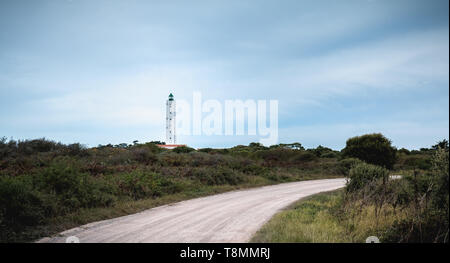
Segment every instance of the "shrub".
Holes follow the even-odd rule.
[[[6,157],[11,155],[13,151],[13,148],[15,148],[15,141],[13,146],[12,144],[11,146],[11,141],[7,142],[7,141],[6,137],[1,137],[0,140],[0,160],[1,160]]]
[[[315,154],[314,154],[310,152],[306,151],[299,151],[292,157],[291,161],[292,161],[295,163],[299,163],[312,161],[318,158],[317,157]]]
[[[344,157],[352,157],[360,159],[370,164],[378,165],[392,170],[394,164],[396,160],[396,149],[391,146],[391,141],[389,140],[381,134],[366,134],[368,135],[359,136],[348,139],[346,143],[346,147],[342,150]]]
[[[214,151],[214,149],[210,148],[202,148],[197,150],[200,152],[209,153],[210,153]]]
[[[83,169],[81,170],[84,171],[88,172],[92,175],[99,175],[108,173],[110,169],[102,162],[97,162],[94,161],[87,163]]]
[[[126,195],[136,200],[141,198],[148,197],[156,196],[160,195],[156,182],[153,177],[155,175],[151,173],[146,173],[139,171],[134,171],[134,172],[122,174],[116,176],[118,188],[121,195]]]
[[[354,166],[358,164],[363,163],[362,161],[356,158],[347,158],[339,161],[337,165],[337,169],[338,173],[343,175],[348,176],[350,169]]]
[[[249,164],[251,165],[247,165],[240,167],[240,171],[246,174],[259,175],[264,175],[268,172],[268,168],[264,167],[260,165],[254,164]]]
[[[360,163],[351,168],[349,172],[349,181],[346,186],[347,192],[353,192],[359,190],[363,188],[367,185],[375,180],[379,179],[388,180],[389,172],[385,168],[378,166],[364,163]]]
[[[163,152],[160,156],[160,163],[165,166],[181,166],[186,164],[187,163],[186,156],[183,154],[177,154],[170,151],[166,152]]]
[[[89,156],[89,152],[87,151],[86,147],[82,145],[79,143],[73,143],[75,144],[70,144],[65,147],[64,152],[66,154],[70,156],[75,156],[84,157]]]
[[[443,150],[448,152],[449,150],[449,141],[445,139],[439,142],[435,145],[432,146],[432,149],[436,150],[440,149],[444,149]]]
[[[398,150],[398,153],[403,153],[401,154],[409,155],[411,153],[408,149],[402,148]]]
[[[338,155],[334,152],[326,152],[324,153],[319,157],[324,158],[336,158],[337,156]]]
[[[152,153],[159,153],[164,150],[163,149],[157,146],[155,143],[152,142],[144,144],[146,148],[147,147]],[[157,143],[160,144],[166,144],[164,143]]]
[[[140,147],[138,148],[134,148],[132,151],[132,155],[134,160],[140,163],[142,163],[149,164],[154,163],[158,160],[157,156],[153,153],[152,153],[150,149],[146,147]]]
[[[271,163],[283,161],[286,161],[293,156],[297,154],[295,150],[288,149],[279,147],[281,148],[274,148],[266,150],[260,150],[256,151],[253,155],[257,158],[263,159],[266,162]]]
[[[184,146],[179,146],[181,147],[177,147],[172,150],[173,152],[178,153],[188,153],[196,150],[190,147]]]
[[[405,158],[403,164],[404,168],[410,169],[414,169],[416,168],[425,170],[429,170],[431,167],[432,166],[430,158],[425,158],[417,156],[407,156],[409,157]]]
[[[231,161],[229,156],[220,155],[214,154],[209,154],[202,152],[191,152],[187,155],[188,157],[188,161],[189,165],[196,167],[201,166],[213,166],[221,164],[222,165],[228,165]]]
[[[301,143],[295,142],[296,143],[287,144],[283,144],[273,145],[269,147],[271,148],[283,148],[295,150],[305,150],[303,146],[302,147]]]
[[[110,177],[115,183],[118,189],[120,195],[128,196],[136,200],[146,198],[153,197],[157,197],[169,193],[175,193],[181,191],[180,185],[174,183],[168,179],[161,176],[157,174],[152,172],[142,171],[133,171],[133,172],[117,175]]]
[[[17,150],[19,153],[26,154],[31,154],[39,152],[47,152],[62,148],[62,144],[54,142],[55,141],[49,141],[44,138],[40,139],[28,140],[22,141],[18,141],[17,146]]]
[[[10,177],[4,176],[0,178],[0,223],[8,227],[14,226],[18,227],[35,225],[41,222],[45,216],[45,211],[44,206],[37,192],[33,190],[31,183],[26,181],[21,180],[17,177]]]
[[[252,151],[262,150],[266,150],[268,148],[264,146],[261,143],[253,142],[249,144],[248,147]]]
[[[82,207],[109,206],[116,200],[110,193],[112,190],[107,188],[109,187],[97,178],[97,180],[86,173],[82,173],[77,163],[72,160],[65,158],[58,158],[47,168],[44,169],[32,177],[35,186],[38,190],[55,196],[61,210],[59,213],[64,213],[72,211]]]
[[[329,148],[321,146],[320,144],[317,148],[313,149],[309,149],[309,151],[313,152],[317,157],[319,157],[327,153],[333,152],[333,150]]]
[[[244,181],[244,176],[236,171],[226,167],[219,166],[214,168],[205,167],[194,169],[192,173],[193,177],[198,179],[201,182],[207,185],[221,185],[226,184],[235,185]]]
[[[447,219],[450,217],[448,216],[449,210],[449,153],[448,148],[439,148],[436,152],[433,157],[432,164],[432,176],[433,184],[435,187],[432,193],[432,200],[435,207],[436,207],[445,213],[447,213]],[[448,227],[448,221],[447,224]]]
[[[415,173],[414,176],[405,176],[401,181],[407,182],[407,187],[403,187],[400,191],[396,191],[397,198],[404,207],[410,203],[413,203],[410,210],[412,214],[410,217],[394,223],[384,234],[383,241],[390,242],[448,242],[449,216],[449,159],[448,150],[438,147],[432,159],[432,170],[426,174]]]
[[[130,151],[127,150],[110,148],[111,150],[112,151],[108,151],[107,160],[108,163],[114,165],[130,164],[132,161],[133,157]]]

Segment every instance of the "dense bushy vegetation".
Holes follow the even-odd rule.
[[[35,230],[50,223],[50,219],[65,220],[64,216],[80,213],[86,209],[112,209],[125,202],[136,202],[140,200],[159,199],[168,196],[228,185],[232,189],[299,180],[350,176],[352,180],[348,188],[354,199],[362,191],[381,191],[376,179],[386,183],[387,169],[363,163],[364,158],[352,153],[359,152],[369,152],[372,145],[377,152],[380,145],[363,143],[364,151],[358,150],[356,146],[352,146],[352,151],[348,151],[349,143],[343,153],[322,146],[312,149],[305,149],[300,143],[282,144],[266,147],[258,143],[252,143],[247,146],[240,145],[227,149],[195,149],[188,147],[180,147],[173,150],[162,149],[157,146],[158,142],[109,145],[87,148],[80,144],[66,145],[44,139],[17,141],[0,138],[0,241],[21,241],[34,239],[48,233]],[[448,210],[448,193],[441,186],[446,184],[448,190],[448,164],[446,177],[434,176],[443,164],[437,164],[436,153],[438,147],[418,151],[398,150],[395,165],[385,165],[417,176],[403,180],[402,187],[389,184],[383,191],[398,191],[399,196],[396,207],[413,204],[415,199],[411,197],[426,194],[427,208],[445,204]],[[401,221],[389,233],[396,233],[409,224]],[[429,178],[433,178],[433,190],[428,190]],[[440,220],[437,214],[431,213],[430,218]],[[439,191],[434,189],[440,185]],[[446,192],[447,198],[442,199]]]
[[[28,236],[29,230],[49,223],[48,219],[75,213],[81,209],[114,207],[117,203],[160,197],[209,187],[222,186],[244,187],[307,179],[341,176],[336,164],[338,160],[334,157],[320,158],[324,154],[340,154],[327,148],[320,147],[306,151],[299,143],[277,145],[269,148],[257,143],[252,143],[248,146],[237,146],[230,149],[195,149],[188,147],[179,147],[172,150],[161,149],[157,146],[160,142],[140,144],[135,140],[133,144],[103,145],[92,148],[87,148],[80,144],[66,145],[44,139],[19,141],[2,139],[0,141],[0,240],[5,241],[29,240],[35,236]]]
[[[349,173],[350,182],[346,185],[346,190],[336,212],[337,217],[349,226],[347,234],[352,234],[352,229],[359,228],[360,233],[376,235],[384,242],[448,242],[449,238],[449,154],[448,149],[439,148],[433,152],[430,170],[425,171],[415,170],[411,172],[404,173],[401,178],[389,178],[387,170],[381,167],[362,163],[354,166]],[[371,219],[376,224],[369,228],[363,222]]]
[[[444,140],[428,149],[423,148],[419,151],[410,151],[403,149],[397,150],[398,162],[394,165],[395,171],[391,170],[353,158],[342,159],[338,164],[342,173],[349,179],[345,189],[330,193],[320,194],[309,199],[300,201],[289,210],[279,213],[254,236],[253,242],[364,242],[368,236],[378,236],[382,242],[448,242],[449,238],[449,152],[448,141]],[[364,152],[360,149],[354,149],[354,152]],[[375,146],[374,152],[378,151]]]

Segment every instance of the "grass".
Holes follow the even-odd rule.
[[[338,242],[343,240],[342,234],[344,230],[328,212],[338,200],[340,191],[337,191],[329,192],[317,194],[300,200],[276,215],[256,233],[251,242],[289,243],[333,242]]]
[[[395,213],[390,209],[385,209],[382,215],[375,220],[374,209],[372,206],[363,207],[361,211],[353,213],[342,214],[342,201],[343,189],[330,192],[320,193],[300,200],[276,215],[257,232],[250,242],[263,243],[340,243],[365,242],[366,238],[373,235],[382,238],[385,230],[395,222],[405,218],[405,213]]]

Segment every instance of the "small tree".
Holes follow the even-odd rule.
[[[357,158],[371,164],[378,165],[392,170],[394,164],[396,160],[396,148],[391,146],[391,141],[379,133],[376,134],[370,134],[354,137],[347,140],[346,145],[342,152],[345,157],[352,157]]]
[[[449,141],[445,139],[439,142],[435,145],[432,146],[432,149],[437,150],[440,148],[445,150],[448,151],[449,149]]]

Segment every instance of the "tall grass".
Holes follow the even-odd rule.
[[[339,192],[332,192],[330,193],[319,194],[309,198],[304,199],[296,203],[286,210],[277,214],[265,225],[260,229],[252,239],[251,242],[280,242],[311,243],[334,242],[351,242],[345,234],[345,229],[332,215],[330,211],[339,199]]]

